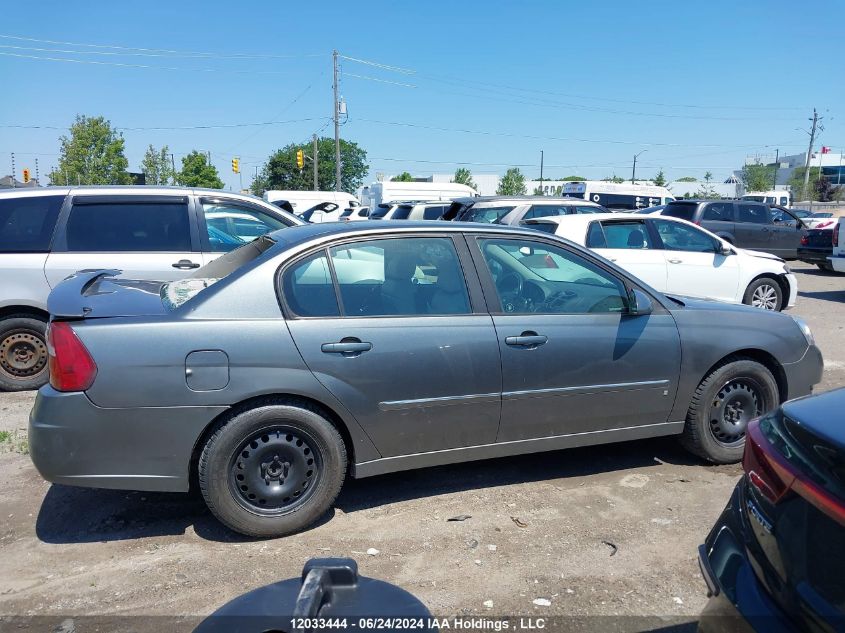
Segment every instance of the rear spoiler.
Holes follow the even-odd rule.
[[[53,289],[48,298],[48,310],[53,317],[70,318],[84,318],[92,308],[83,305],[83,296],[87,289],[101,277],[115,277],[121,274],[122,270],[114,269],[84,269],[76,272],[68,277]]]

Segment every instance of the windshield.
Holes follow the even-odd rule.
[[[513,210],[516,206],[513,205],[509,206],[481,207],[474,206],[468,209],[459,220],[467,222],[490,223],[499,223],[501,219]]]

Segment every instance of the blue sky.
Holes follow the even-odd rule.
[[[805,5],[777,0],[742,2],[649,2],[628,0],[600,2],[239,2],[200,1],[127,3],[95,0],[75,3],[52,0],[6,7],[0,30],[0,39],[0,174],[9,173],[9,153],[15,151],[18,171],[38,158],[42,175],[57,161],[59,136],[76,114],[103,115],[122,128],[229,126],[198,129],[124,129],[130,168],[137,169],[146,146],[167,144],[178,157],[194,148],[209,151],[228,187],[240,186],[230,169],[231,156],[240,155],[245,187],[255,169],[274,149],[309,138],[316,130],[331,136],[331,52],[334,47],[344,56],[404,69],[399,71],[342,59],[341,92],[348,105],[349,119],[340,133],[367,149],[372,175],[407,170],[417,175],[450,172],[463,162],[475,173],[502,173],[510,165],[519,165],[529,178],[539,176],[539,151],[545,150],[545,178],[577,174],[587,177],[630,176],[632,155],[641,151],[637,176],[649,177],[662,168],[670,178],[711,172],[722,179],[749,154],[798,153],[806,150],[808,119],[814,106],[826,117],[819,142],[841,152],[844,144],[841,31],[845,20],[845,2],[824,0]],[[8,125],[45,126],[49,129],[14,128]],[[286,122],[261,126],[241,125],[269,121]]]

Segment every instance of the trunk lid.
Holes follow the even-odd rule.
[[[845,407],[845,388],[819,396],[797,400],[784,405],[783,410],[763,418],[753,433],[749,432],[749,446],[743,463],[746,473],[744,490],[747,522],[752,536],[749,551],[755,573],[782,609],[804,628],[814,631],[836,631],[845,617],[845,573],[841,570],[845,556],[845,428],[841,422]]]
[[[48,297],[48,309],[53,319],[82,319],[135,316],[165,316],[218,279],[190,278],[169,282],[116,278],[122,271],[113,269],[81,270],[59,283]]]

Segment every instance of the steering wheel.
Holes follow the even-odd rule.
[[[522,295],[523,289],[523,278],[515,272],[508,272],[500,277],[496,282],[496,286],[500,296],[503,312],[519,312],[524,311],[527,303],[525,299]]]

